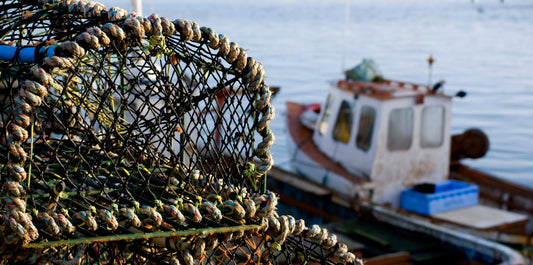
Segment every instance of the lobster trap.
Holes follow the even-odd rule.
[[[0,256],[0,264],[235,264],[352,263],[359,262],[334,235],[316,225],[308,226],[301,220],[276,213],[277,196],[266,189],[266,174],[273,164],[269,149],[275,139],[268,125],[275,113],[270,103],[271,92],[265,81],[263,67],[224,35],[194,22],[179,19],[174,21],[155,15],[142,18],[118,8],[109,9],[95,2],[65,0],[61,1],[0,1],[1,38],[0,51],[0,187]]]

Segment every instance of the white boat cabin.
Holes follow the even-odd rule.
[[[388,203],[395,207],[398,206],[401,191],[416,184],[441,182],[448,178],[450,158],[450,135],[451,97],[428,87],[404,82],[385,81],[380,83],[341,80],[331,86],[326,102],[322,106],[313,135],[313,141],[324,154],[351,172],[369,181],[362,185],[355,185],[357,195],[366,197],[377,203]],[[331,187],[334,183],[323,183]],[[327,182],[337,181],[330,178]]]

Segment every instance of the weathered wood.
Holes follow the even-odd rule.
[[[433,217],[477,229],[492,229],[504,226],[518,226],[517,230],[521,230],[520,233],[525,233],[525,223],[529,218],[525,215],[511,212],[494,208],[481,205],[477,205],[473,206],[434,214],[431,216]]]
[[[474,169],[460,163],[456,163],[450,167],[450,177],[454,179],[465,181],[478,185],[480,189],[480,195],[481,197],[490,201],[501,208],[512,210],[514,209],[527,212],[533,216],[533,189],[519,184],[508,181]]]
[[[375,257],[364,259],[365,265],[379,265],[398,264],[413,264],[410,262],[411,255],[407,252],[402,251],[400,252],[386,254]]]

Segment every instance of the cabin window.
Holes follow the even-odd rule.
[[[344,143],[348,143],[350,139],[351,132],[353,120],[353,105],[347,101],[343,100],[338,114],[333,133],[333,137],[336,141]]]
[[[443,141],[444,129],[444,106],[426,106],[422,111],[421,125],[421,129],[420,134],[421,134],[420,143],[421,147],[426,148],[438,147],[442,145]]]
[[[326,134],[328,128],[328,124],[330,116],[331,116],[333,100],[333,96],[330,94],[327,99],[323,115],[318,127],[319,134],[322,135]]]
[[[360,115],[358,131],[356,139],[356,144],[357,148],[362,149],[360,150],[366,151],[370,149],[372,138],[375,120],[376,112],[374,108],[369,106],[363,106],[361,109],[361,113]]]
[[[389,117],[388,132],[388,149],[392,151],[395,150],[406,150],[410,148],[412,142],[413,128],[413,108],[400,108],[398,109],[393,109],[390,113]]]

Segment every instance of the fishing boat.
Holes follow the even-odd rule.
[[[328,223],[322,226],[335,233],[339,239],[346,243],[349,250],[364,261],[366,265],[389,264],[520,264],[531,264],[522,254],[506,245],[492,241],[418,218],[413,217],[380,205],[368,203],[361,201],[355,202],[320,184],[312,182],[287,170],[274,166],[269,172],[268,188],[279,193],[280,200],[278,207],[280,212],[291,214],[315,223]]]
[[[271,171],[270,175],[281,194],[281,200],[289,204],[319,214],[330,221],[343,220],[340,207],[357,213],[364,209],[375,217],[380,217],[399,226],[425,230],[449,229],[453,233],[463,233],[511,245],[527,253],[531,246],[533,206],[533,190],[496,177],[468,166],[460,161],[464,158],[479,159],[487,152],[489,144],[487,136],[479,129],[470,129],[459,135],[450,135],[452,99],[456,96],[461,97],[466,93],[460,92],[453,96],[445,94],[442,81],[432,86],[384,79],[378,74],[365,79],[352,79],[348,77],[331,83],[328,95],[324,104],[302,104],[287,102],[288,147],[291,160],[291,172],[278,168]],[[279,190],[288,185],[301,190],[317,198],[326,198],[324,205],[297,199]],[[369,72],[368,66],[363,62],[351,71]]]

